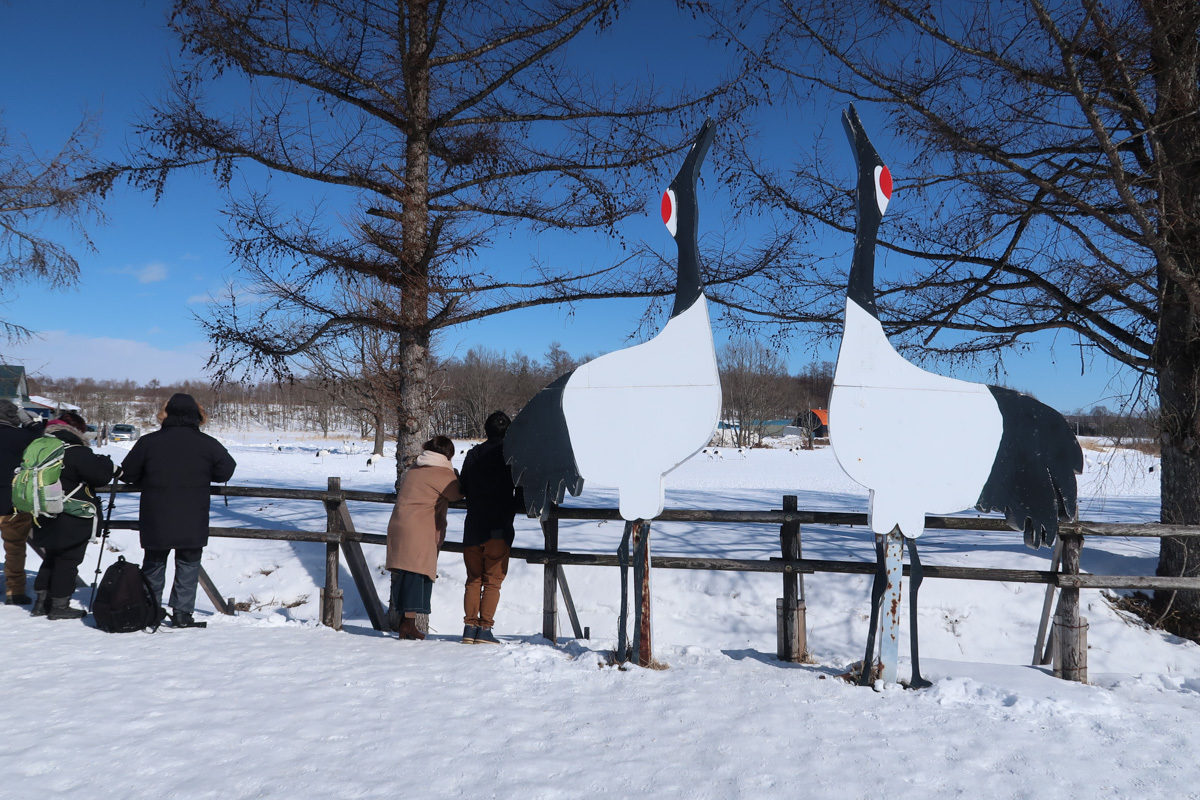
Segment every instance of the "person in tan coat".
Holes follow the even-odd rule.
[[[392,612],[404,614],[398,626],[401,639],[422,639],[426,636],[417,627],[415,618],[418,613],[430,614],[432,586],[437,574],[438,552],[446,536],[448,503],[464,498],[450,460],[454,453],[454,443],[446,436],[435,436],[423,445],[423,451],[403,477],[397,493],[397,500],[388,524],[386,568],[392,572],[391,605]]]

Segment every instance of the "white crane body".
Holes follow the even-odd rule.
[[[706,299],[702,294],[690,308],[671,318],[661,332],[651,340],[637,346],[607,354],[576,369],[563,389],[562,404],[579,473],[595,484],[618,488],[621,516],[627,520],[656,518],[665,507],[663,477],[707,445],[716,429],[721,407],[721,391]]]
[[[916,538],[923,532],[925,514],[954,513],[974,506],[991,471],[1003,431],[1003,418],[988,387],[928,372],[906,361],[890,344],[878,319],[849,298],[846,304],[845,327],[833,383],[829,409],[832,448],[845,474],[870,490],[869,523],[874,534],[888,534],[897,526],[905,537]]]

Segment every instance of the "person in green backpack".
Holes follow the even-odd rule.
[[[77,413],[66,411],[46,425],[46,436],[58,438],[66,446],[59,480],[65,497],[89,505],[85,516],[78,506],[68,501],[63,512],[53,516],[36,516],[32,539],[34,544],[44,548],[46,556],[37,574],[34,585],[35,595],[32,614],[55,620],[83,618],[87,612],[70,606],[70,600],[76,588],[78,569],[85,555],[88,542],[94,533],[101,506],[95,496],[95,490],[107,484],[114,476],[114,466],[109,456],[93,453],[86,443],[87,424]]]

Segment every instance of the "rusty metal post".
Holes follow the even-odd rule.
[[[650,535],[650,521],[634,520],[632,540],[634,552],[634,593],[635,615],[635,636],[633,646],[633,659],[640,667],[649,667],[653,663],[652,648],[652,628],[650,584],[651,560],[649,543]]]
[[[802,662],[806,656],[806,609],[804,597],[803,576],[798,571],[785,567],[783,574],[783,597],[777,602],[777,656],[781,661]],[[801,560],[800,522],[786,522],[781,525],[780,534],[782,559],[786,561]],[[797,495],[784,495],[783,511],[794,512],[798,509]]]
[[[885,684],[893,684],[897,683],[902,577],[903,573],[902,560],[904,544],[903,536],[897,527],[884,538],[886,575],[887,580],[882,599],[882,607],[880,613],[880,646],[881,678]]]
[[[326,546],[325,586],[321,591],[321,620],[323,624],[335,630],[342,630],[343,593],[338,584],[340,566],[339,561],[339,542],[328,542]],[[340,521],[338,514],[339,501],[327,498],[324,502],[327,513],[327,531],[336,533],[339,529]],[[327,487],[329,494],[341,493],[340,477],[329,477]]]

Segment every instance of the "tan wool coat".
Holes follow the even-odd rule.
[[[404,473],[387,531],[387,545],[386,568],[390,570],[400,569],[424,575],[436,581],[438,553],[447,528],[447,510],[449,502],[463,499],[463,494],[449,460],[440,454],[426,451],[417,458],[416,465]]]

